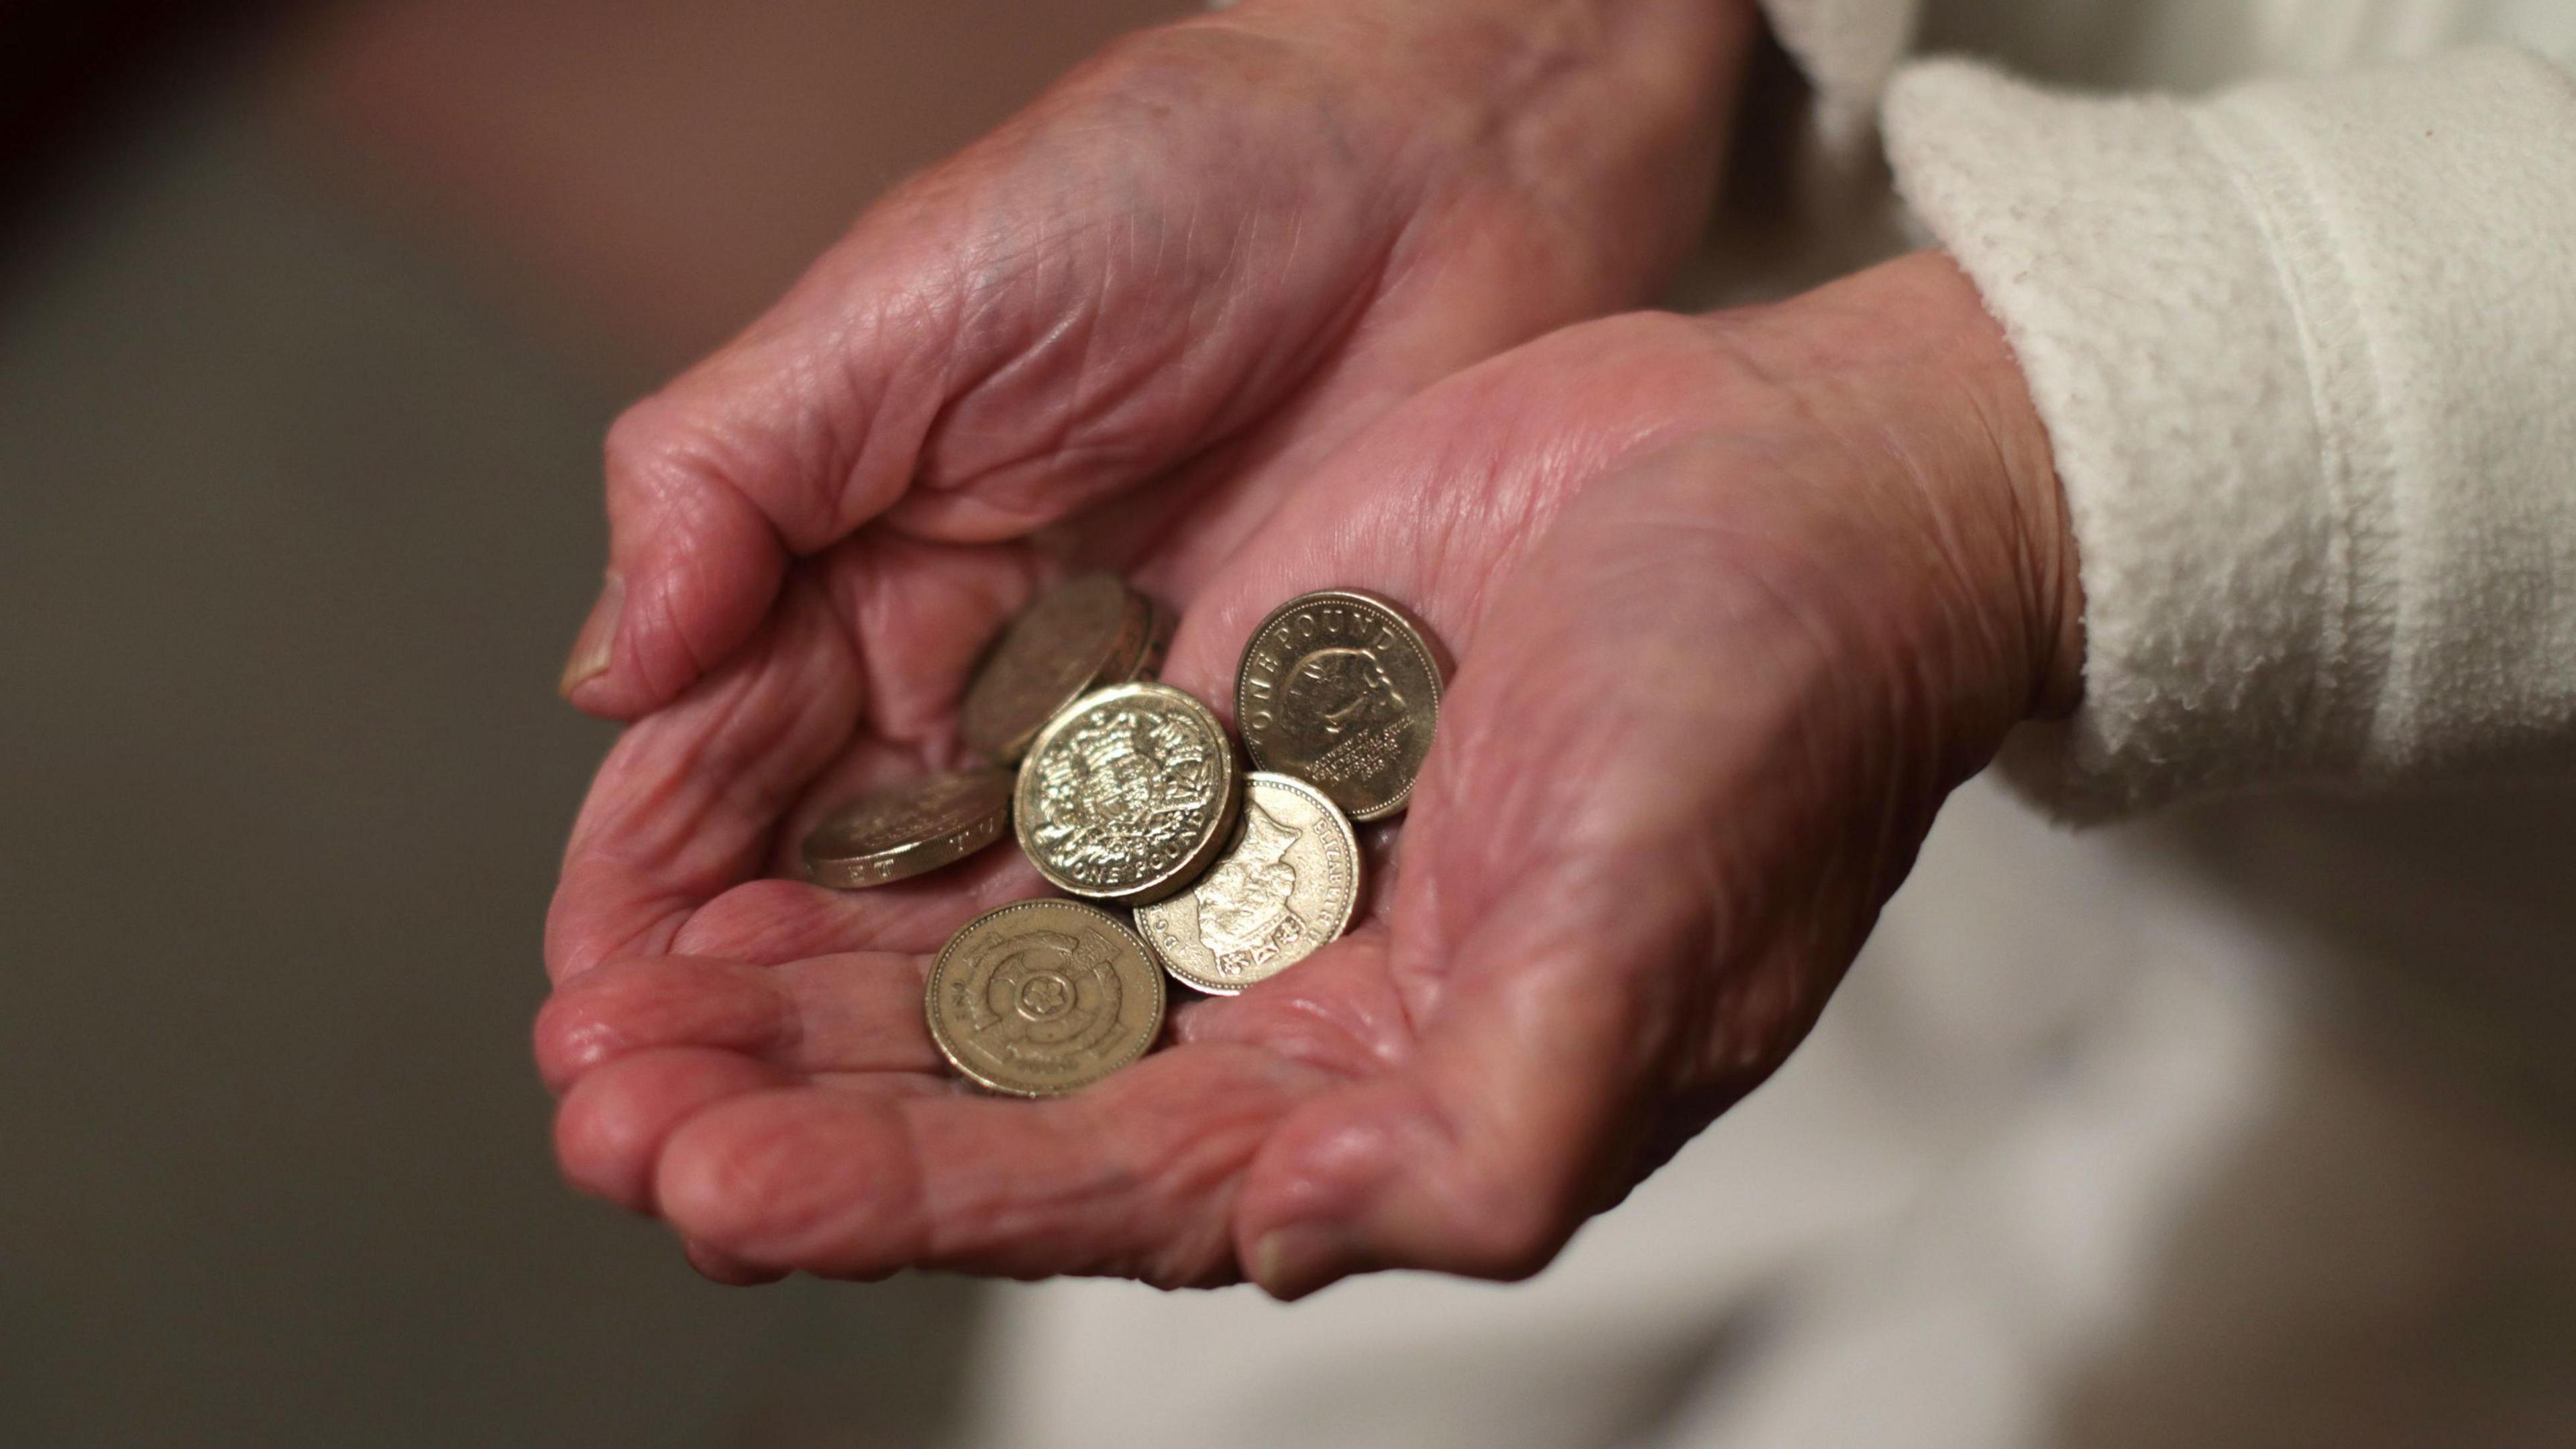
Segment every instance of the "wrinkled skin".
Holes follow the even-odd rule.
[[[1270,605],[1306,587],[1352,583],[1411,602],[1461,658],[1397,857],[1352,936],[1241,996],[1179,1006],[1166,1048],[1074,1098],[1034,1104],[971,1095],[944,1074],[919,1012],[929,953],[974,910],[1037,891],[1009,850],[905,887],[854,895],[752,876],[859,778],[944,758],[940,710],[1007,588],[926,544],[889,545],[876,569],[800,571],[753,643],[620,743],[576,831],[550,945],[563,985],[538,1024],[540,1062],[563,1097],[558,1148],[575,1183],[675,1225],[705,1272],[742,1282],[793,1270],[865,1278],[917,1264],[1016,1275],[1104,1272],[1175,1285],[1252,1279],[1291,1298],[1355,1271],[1402,1265],[1497,1277],[1527,1273],[1779,1063],[1810,1026],[1952,785],[1985,762],[2012,721],[2069,700],[2077,665],[2072,565],[2044,439],[2003,342],[1946,259],[1922,255],[1771,309],[1696,319],[1642,313],[1569,328],[1451,377],[1357,432],[1212,569],[1147,575],[1187,607],[1165,677],[1222,703],[1241,642]]]
[[[1255,0],[1120,42],[990,136],[888,196],[747,333],[621,419],[608,440],[611,583],[564,680],[580,708],[628,720],[680,694],[769,618],[790,560],[809,557],[837,588],[913,570],[947,591],[1017,596],[1039,565],[1025,541],[1076,515],[1103,550],[1184,598],[1335,445],[1425,384],[1552,328],[1647,301],[1700,230],[1752,28],[1752,0]],[[914,732],[945,700],[949,671],[915,659],[899,723]],[[923,542],[1000,545],[973,555],[912,547]]]
[[[686,1020],[723,1018],[724,996],[703,969],[645,964],[678,950],[773,964],[852,947],[928,948],[974,907],[1032,892],[1035,880],[989,858],[926,885],[872,896],[862,918],[762,876],[820,807],[860,782],[955,760],[953,704],[977,644],[1072,556],[1125,568],[1170,603],[1190,601],[1332,448],[1431,382],[1529,337],[1648,297],[1700,225],[1753,21],[1751,0],[1433,0],[1396,7],[1252,0],[1115,46],[993,135],[892,194],[748,333],[620,420],[608,447],[611,577],[563,680],[575,705],[640,725],[605,764],[576,832],[548,932],[549,970],[571,989],[540,1025],[541,1053],[557,1088],[598,1067],[563,1115],[566,1169],[611,1197],[645,1207],[663,1139],[690,1108],[772,1076],[745,1054],[615,1057],[628,1046],[680,1045]],[[701,1243],[692,1256],[719,1277],[757,1274]],[[635,1012],[677,1011],[660,1025],[613,1010],[630,984]],[[749,979],[780,986],[819,968],[783,967]]]

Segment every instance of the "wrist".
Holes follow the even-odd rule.
[[[1237,31],[1304,53],[1378,98],[1421,178],[1452,196],[1501,195],[1556,210],[1588,241],[1642,231],[1646,246],[1670,249],[1695,237],[1714,184],[1760,23],[1759,0],[1445,0],[1368,4],[1344,0],[1245,0],[1188,24]]]
[[[1923,628],[1914,645],[1949,687],[1958,737],[1989,750],[2015,722],[2070,712],[2081,699],[2084,639],[2077,547],[2046,431],[2008,341],[1965,274],[1943,253],[1927,251],[1899,258],[1774,307],[1713,318],[1824,427],[1867,442],[1863,455],[1883,461],[1878,482],[1896,567],[1922,579],[1907,605]]]
[[[2078,547],[2048,433],[2008,339],[1968,277],[1945,252],[1923,252],[1899,262],[1901,288],[1923,308],[1935,347],[1927,359],[1960,390],[1956,420],[1973,424],[1956,466],[1935,486],[1946,486],[1958,511],[1989,519],[2009,543],[2010,571],[1990,607],[2021,639],[2028,681],[2025,716],[2052,717],[2072,713],[2082,698],[2085,649]]]

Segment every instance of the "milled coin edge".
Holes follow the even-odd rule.
[[[1005,777],[999,805],[957,828],[925,840],[906,842],[880,850],[845,856],[818,856],[812,846],[813,838],[842,813],[858,804],[856,799],[818,821],[799,843],[799,856],[809,882],[836,889],[854,890],[889,884],[929,873],[978,853],[999,841],[1009,825],[1016,794],[1015,773],[1005,766],[939,772],[927,777],[991,775]]]
[[[934,838],[858,857],[822,861],[810,855],[804,857],[807,878],[813,883],[835,889],[858,890],[902,882],[957,864],[1000,841],[1009,823],[1010,808],[1006,800],[1004,806],[963,827]]]
[[[1050,897],[1009,903],[980,914],[955,931],[936,956],[924,984],[924,1019],[936,1048],[953,1069],[977,1087],[996,1094],[1033,1100],[1067,1096],[1091,1086],[1142,1059],[1161,1038],[1168,1011],[1169,994],[1160,970],[1148,970],[1153,990],[1152,1021],[1133,1051],[1092,1076],[1070,1084],[1049,1088],[1027,1088],[996,1081],[964,1062],[941,1023],[937,1009],[940,988],[959,941],[992,919],[1036,907],[1069,909],[1092,917],[1136,946],[1150,968],[1158,964],[1154,951],[1133,929],[1109,911],[1087,901]]]

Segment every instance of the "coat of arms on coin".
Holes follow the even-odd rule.
[[[1133,904],[1163,898],[1197,878],[1221,847],[1234,816],[1238,777],[1230,740],[1214,713],[1182,691],[1149,683],[1096,690],[1059,715],[1040,734],[1021,765],[1013,805],[1019,842],[1043,876],[1069,893]]]

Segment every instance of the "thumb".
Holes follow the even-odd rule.
[[[747,333],[618,420],[606,441],[611,576],[562,679],[562,693],[584,710],[629,719],[669,699],[741,644],[770,606],[788,558],[823,549],[881,516],[913,535],[958,543],[1019,537],[1183,461],[1244,428],[1308,376],[1374,282],[1384,198],[1242,164],[1238,145],[1172,108],[1120,101],[1158,73],[1208,62],[1151,32],[1056,89],[1012,123],[885,199]]]
[[[1275,1296],[1293,1299],[1351,1273],[1382,1267],[1420,1268],[1487,1278],[1522,1278],[1548,1263],[1580,1224],[1623,1192],[1650,1125],[1650,1096],[1674,1031],[1673,974],[1663,964],[1706,951],[1669,921],[1621,932],[1617,880],[1634,863],[1605,857],[1532,893],[1533,904],[1494,918],[1458,943],[1453,975],[1413,1056],[1394,1072],[1362,1080],[1304,1106],[1274,1133],[1250,1171],[1235,1224],[1237,1250],[1248,1274]]]

